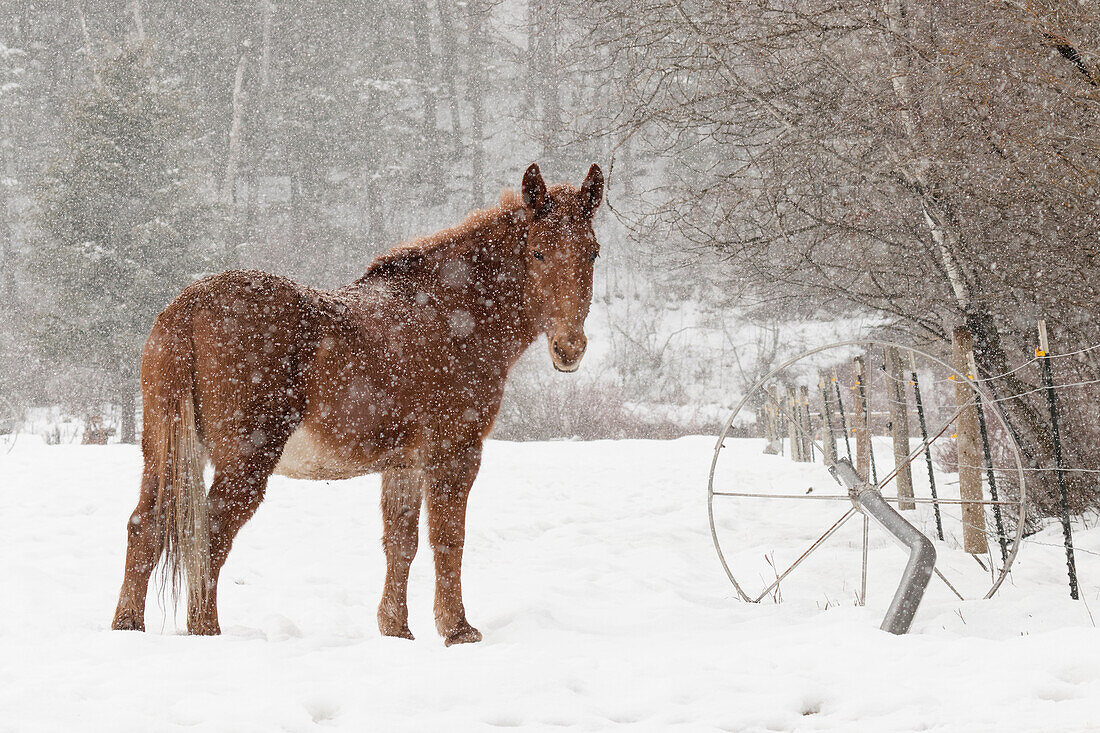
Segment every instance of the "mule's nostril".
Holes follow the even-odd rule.
[[[560,371],[571,372],[576,370],[586,350],[587,342],[584,334],[569,330],[555,332],[553,336],[548,336],[548,346],[555,368]]]

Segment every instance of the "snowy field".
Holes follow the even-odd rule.
[[[470,503],[464,585],[469,620],[486,635],[483,644],[445,648],[433,629],[431,558],[424,542],[410,581],[410,622],[416,641],[379,638],[374,619],[384,573],[376,477],[329,483],[273,478],[265,504],[239,537],[221,579],[221,638],[182,636],[183,621],[150,600],[146,634],[108,631],[122,572],[126,519],[136,500],[140,458],[134,446],[48,446],[24,434],[11,449],[0,444],[0,731],[455,731],[518,728],[526,730],[765,731],[1079,731],[1100,729],[1100,638],[1085,604],[1068,600],[1059,532],[1049,528],[1024,546],[1010,581],[993,601],[957,601],[933,586],[908,636],[895,637],[877,630],[905,556],[873,526],[868,606],[856,606],[858,521],[851,522],[828,549],[782,587],[781,604],[737,602],[712,548],[704,498],[713,437],[667,441],[490,443]],[[718,513],[721,533],[748,567],[765,553],[788,557],[806,547],[845,507],[829,502],[732,501]],[[816,469],[761,455],[759,441],[728,441],[722,479],[772,491],[824,489]],[[1082,552],[1077,556],[1085,601],[1100,612],[1097,555]],[[1078,547],[1100,553],[1100,531],[1078,527]]]

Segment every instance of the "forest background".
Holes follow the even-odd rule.
[[[954,325],[971,327],[980,376],[1000,376],[1031,356],[1037,318],[1047,318],[1057,352],[1100,345],[1100,184],[1100,8],[1080,2],[721,2],[717,0],[298,2],[2,1],[0,8],[0,407],[10,427],[35,406],[115,421],[122,440],[135,439],[138,355],[153,318],[184,285],[205,274],[235,267],[267,269],[319,288],[349,283],[378,254],[403,239],[437,230],[494,201],[536,159],[549,179],[577,181],[593,160],[609,174],[608,198],[597,228],[603,245],[589,327],[592,353],[575,379],[554,374],[537,348],[517,370],[495,434],[508,438],[665,436],[716,430],[732,401],[779,358],[812,343],[875,333],[945,352]],[[1081,385],[1063,404],[1070,464],[1100,467],[1100,349],[1055,362],[1058,382]],[[992,381],[1035,467],[1049,464],[1051,449],[1045,410],[1029,372]],[[1074,479],[1073,496],[1083,505],[1096,505],[1097,483],[1083,472]]]

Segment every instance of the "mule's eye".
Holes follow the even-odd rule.
[[[544,255],[540,252],[534,252],[533,254],[534,258],[541,261],[544,260]]]

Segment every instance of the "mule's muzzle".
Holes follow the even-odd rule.
[[[563,372],[572,372],[576,371],[585,352],[588,341],[582,332],[573,333],[559,333],[549,337],[549,346],[553,364],[556,370]]]

